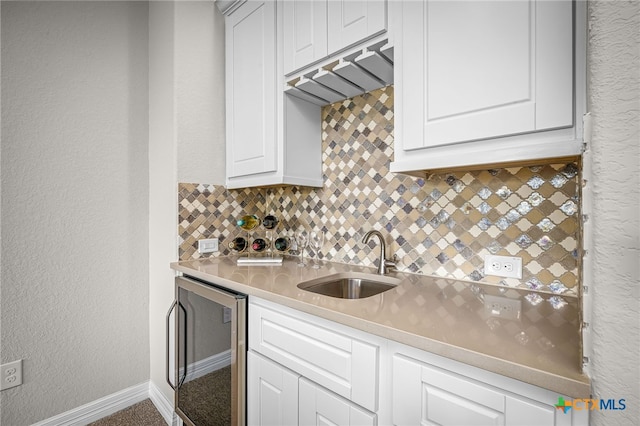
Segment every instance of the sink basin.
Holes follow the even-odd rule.
[[[298,288],[315,293],[337,298],[348,299],[360,299],[373,296],[391,289],[400,283],[399,279],[387,276],[359,273],[339,273],[308,281],[298,284]]]

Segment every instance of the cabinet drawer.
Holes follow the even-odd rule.
[[[468,400],[473,400],[478,403],[495,411],[501,412],[505,412],[505,395],[488,388],[470,379],[460,376],[453,376],[452,374],[428,365],[422,365],[421,374],[423,383],[428,383],[429,388],[442,390],[442,392],[453,394]]]
[[[279,307],[275,309],[252,301],[249,310],[249,347],[254,350],[347,399],[354,402],[371,411],[376,412],[378,401],[378,378],[379,346],[356,339],[348,334],[335,331],[326,323],[318,318],[293,310]]]
[[[472,424],[478,426],[499,426],[505,424],[505,418],[504,413],[493,410],[475,401],[460,397],[454,393],[424,384],[424,391],[426,400],[425,405],[426,421],[434,424],[451,425],[457,425]]]

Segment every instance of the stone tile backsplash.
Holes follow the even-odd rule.
[[[241,231],[235,225],[235,219],[246,212],[261,215],[273,213],[281,218],[281,232],[289,232],[297,227],[322,228],[328,236],[321,256],[329,260],[373,266],[379,251],[372,242],[369,247],[361,243],[364,233],[371,229],[381,230],[388,238],[390,252],[397,255],[399,268],[405,271],[531,289],[570,296],[578,296],[581,225],[579,208],[580,170],[576,164],[558,164],[439,174],[421,178],[389,173],[389,164],[393,157],[393,87],[388,87],[364,95],[327,106],[322,110],[324,188],[294,187],[228,190],[221,186],[183,183],[179,184],[179,255],[181,260],[198,258],[197,239],[218,236],[222,254],[229,254],[226,243]],[[484,276],[484,259],[487,254],[518,256],[523,260],[523,280]]]

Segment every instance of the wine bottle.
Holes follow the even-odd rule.
[[[284,252],[288,250],[290,246],[290,242],[288,238],[284,237],[279,237],[274,241],[274,245],[277,251]]]
[[[244,215],[246,216],[242,216],[238,221],[237,219],[237,225],[242,228],[246,230],[251,230],[258,226],[260,224],[260,220],[257,216],[253,215]]]
[[[252,250],[256,252],[261,252],[265,250],[267,246],[267,243],[265,239],[261,238],[255,238],[252,244]]]
[[[271,230],[275,229],[277,226],[279,221],[277,217],[273,215],[268,215],[264,217],[263,224],[264,228]]]
[[[228,244],[229,248],[234,251],[240,252],[244,251],[247,247],[248,244],[246,239],[242,237],[236,237]]]

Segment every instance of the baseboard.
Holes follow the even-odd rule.
[[[231,365],[231,350],[227,350],[213,355],[209,357],[195,362],[188,365],[186,381],[190,381],[198,378],[217,370]],[[182,376],[184,372],[184,368],[180,368],[180,376]]]
[[[175,413],[173,403],[165,397],[165,396],[153,382],[149,380],[149,398],[155,406],[164,419],[167,424],[171,426],[175,426],[179,425],[178,418],[177,414]]]
[[[83,425],[100,419],[149,398],[150,388],[150,382],[145,382],[140,384],[133,386],[81,406],[37,423],[31,426],[60,426]]]

